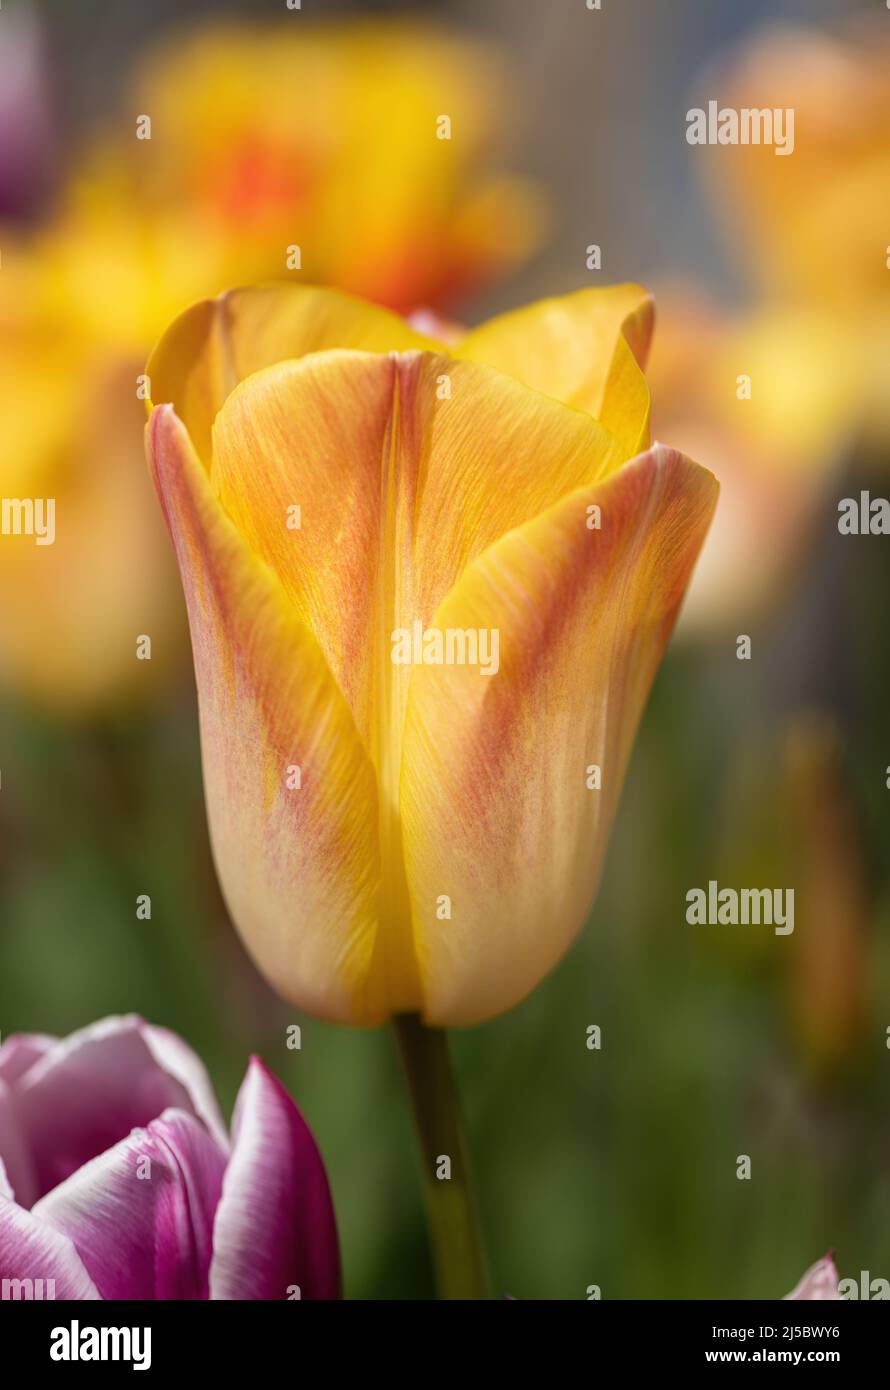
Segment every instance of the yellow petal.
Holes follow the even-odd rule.
[[[542,393],[595,416],[621,441],[631,457],[648,444],[649,394],[642,371],[648,351],[654,317],[651,297],[639,286],[628,284],[580,291],[558,298],[551,298],[495,318],[470,333],[457,350],[459,356],[489,364]]]
[[[498,631],[499,670],[488,677],[471,665],[413,667],[405,734],[400,803],[406,867],[428,1024],[471,1025],[519,1002],[562,956],[584,920],[595,892],[607,838],[636,726],[717,498],[713,476],[672,451],[657,446],[602,482],[579,489],[534,521],[506,535],[476,560],[438,610],[435,628]],[[585,781],[592,764],[602,769],[602,788],[589,791]],[[601,507],[601,529],[587,529],[590,506]],[[451,919],[440,916],[446,896],[451,902]]]
[[[322,1017],[354,1022],[379,1022],[398,993],[398,981],[384,1003],[381,972],[371,970],[377,928],[380,867],[374,774],[344,700],[311,633],[294,614],[273,574],[253,559],[217,501],[184,428],[169,405],[155,409],[148,427],[148,445],[154,476],[178,558],[188,606],[199,698],[206,800],[216,864],[232,917],[257,963],[283,996]],[[286,785],[295,768],[300,768],[299,788]]]
[[[218,411],[235,386],[252,373],[276,363],[331,348],[351,348],[382,353],[439,346],[407,325],[399,316],[335,290],[272,284],[233,292],[197,304],[176,319],[153,352],[147,368],[153,404],[172,403],[188,431],[200,457],[209,465],[211,426]]]
[[[426,352],[384,356],[351,352],[326,352],[257,372],[228,398],[214,427],[212,479],[225,509],[255,554],[273,569],[299,616],[315,634],[378,769],[398,756],[407,672],[391,664],[392,634],[419,619],[427,622],[468,563],[507,531],[538,515],[570,490],[604,475],[622,461],[622,447],[591,418],[551,402],[487,367]],[[299,507],[299,530],[287,523],[294,507]]]
[[[299,621],[312,633],[348,705],[377,777],[381,879],[378,949],[370,968],[394,1011],[423,1007],[404,871],[398,805],[404,719],[410,667],[393,663],[394,635],[430,618],[469,562],[506,532],[544,510],[570,490],[617,467],[623,454],[617,442],[588,417],[543,398],[489,368],[425,352],[383,355],[345,352],[322,352],[255,373],[230,395],[214,425],[211,481],[222,506],[255,557],[275,574]],[[444,382],[451,393],[440,399]]]

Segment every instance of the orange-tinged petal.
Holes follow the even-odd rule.
[[[495,367],[540,392],[595,416],[618,438],[631,456],[648,445],[649,394],[643,373],[653,327],[654,311],[651,297],[638,285],[627,284],[598,289],[589,289],[542,301],[498,317],[470,332],[457,350],[457,355]]]
[[[187,428],[200,457],[209,465],[211,426],[218,411],[235,386],[252,373],[279,362],[331,348],[351,348],[381,353],[438,347],[395,314],[335,290],[273,284],[231,292],[197,304],[176,319],[153,352],[147,367],[154,404],[170,402]]]
[[[576,487],[605,475],[622,461],[621,445],[590,417],[551,402],[488,367],[426,352],[390,355],[327,351],[256,373],[229,396],[214,426],[212,479],[223,506],[253,551],[274,570],[301,618],[314,632],[378,768],[398,756],[408,672],[391,664],[392,632],[428,620],[469,562],[506,532],[538,515]],[[300,506],[300,529],[287,526],[288,508]]]
[[[673,451],[657,446],[603,481],[576,491],[534,521],[506,535],[477,559],[440,607],[433,625],[440,629],[482,629],[499,632],[499,670],[489,677],[472,665],[413,667],[405,733],[401,794],[402,828],[427,1024],[470,1025],[510,1007],[523,998],[563,954],[584,921],[596,888],[610,824],[638,720],[715,504],[717,485],[710,474]],[[601,767],[602,789],[587,789],[587,769]],[[588,529],[589,506],[601,507],[601,529]],[[451,920],[438,918],[443,896],[451,900]]]
[[[255,373],[230,395],[214,424],[211,481],[221,505],[258,561],[275,573],[298,618],[311,631],[350,709],[378,779],[381,882],[378,948],[370,971],[395,1010],[422,1007],[401,841],[398,794],[409,667],[393,663],[393,635],[431,617],[470,560],[507,531],[541,512],[569,491],[620,464],[620,444],[589,417],[548,401],[489,368],[426,352],[384,355],[342,351],[318,353]],[[298,528],[287,524],[293,507],[300,507]],[[451,393],[439,398],[443,381]]]
[[[285,997],[327,1018],[355,1022],[379,1022],[399,993],[399,981],[383,1000],[381,972],[371,970],[378,915],[379,864],[375,779],[348,708],[311,633],[293,612],[273,574],[253,558],[220,507],[184,427],[169,406],[156,408],[148,427],[149,452],[157,488],[177,553],[188,605],[198,689],[206,800],[217,869],[234,920],[258,964]],[[299,787],[286,785],[292,768],[300,768]]]

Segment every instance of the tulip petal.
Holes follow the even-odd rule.
[[[136,1019],[136,1024],[158,1065],[185,1088],[195,1114],[204,1122],[210,1132],[224,1148],[228,1146],[228,1135],[206,1067],[198,1055],[175,1033],[168,1029]]]
[[[497,317],[469,333],[456,350],[458,356],[490,365],[548,396],[591,414],[620,439],[630,457],[648,446],[649,392],[643,373],[652,333],[654,314],[652,299],[639,285],[627,284],[579,291],[559,298],[547,299]]]
[[[283,995],[328,1018],[372,1022],[385,1017],[384,999],[372,997],[368,979],[376,929],[379,864],[375,779],[348,709],[309,630],[298,620],[270,569],[256,561],[218,503],[183,426],[168,405],[154,411],[148,432],[153,471],[178,557],[189,613],[199,699],[205,790],[217,869],[233,918],[258,963]],[[288,769],[300,768],[298,780]]]
[[[618,442],[590,418],[546,399],[485,366],[427,353],[390,356],[333,351],[257,373],[227,399],[214,428],[212,479],[222,504],[251,549],[275,571],[299,618],[312,629],[378,768],[377,743],[396,752],[403,699],[398,689],[403,671],[392,668],[392,634],[418,619],[429,621],[468,563],[503,534],[543,511],[575,487],[605,475],[625,457]],[[287,528],[288,506],[301,505],[301,529]]]
[[[337,1233],[326,1174],[314,1138],[286,1090],[258,1059],[253,1058],[238,1096],[233,1119],[233,1146],[215,1222],[209,1296],[214,1299],[334,1299],[340,1295],[340,1278]]]
[[[517,1004],[563,954],[582,924],[594,895],[609,828],[637,723],[716,501],[716,483],[709,473],[670,450],[657,446],[602,482],[578,490],[540,517],[506,536],[472,565],[435,615],[436,628],[498,630],[499,670],[487,678],[471,665],[413,667],[401,783],[402,827],[424,998],[424,1020],[433,1025],[472,1024]],[[602,767],[602,790],[587,790],[587,767]],[[590,505],[601,507],[601,529],[587,529]],[[438,919],[443,895],[451,899],[451,920]]]
[[[804,1274],[792,1292],[785,1296],[783,1301],[843,1301],[839,1289],[838,1273],[832,1255],[828,1254],[809,1268]]]
[[[230,910],[261,967],[289,998],[329,1017],[371,1022],[420,1006],[420,990],[398,829],[398,782],[409,669],[393,662],[393,635],[431,617],[466,565],[487,546],[576,487],[616,469],[624,456],[621,444],[590,417],[551,401],[485,366],[427,352],[385,355],[331,350],[255,372],[229,395],[215,422],[210,480],[187,462],[195,457],[185,432],[169,412],[156,414],[155,468],[188,593],[201,701],[207,798],[217,862]],[[312,794],[288,795],[280,789],[288,764],[304,765],[293,749],[317,750]],[[340,731],[337,741],[317,735],[331,717]],[[160,440],[168,441],[169,464],[162,468]],[[292,507],[300,506],[299,526],[287,525]]]
[[[151,356],[147,369],[154,404],[172,403],[205,465],[209,465],[213,419],[234,387],[252,373],[276,363],[332,348],[350,348],[384,353],[437,346],[395,314],[339,291],[310,287],[271,285],[230,292],[193,306],[173,323]]]
[[[56,1039],[46,1035],[16,1034],[6,1039],[0,1046],[0,1164],[5,1163],[6,1180],[10,1186],[9,1196],[14,1195],[20,1206],[29,1208],[39,1194],[37,1177],[27,1138],[23,1130],[17,1102],[16,1084],[35,1063],[58,1043]]]
[[[15,1091],[0,1077],[0,1166],[4,1166],[5,1179],[8,1186],[7,1196],[14,1196],[20,1205],[27,1208],[31,1205],[38,1195],[37,1179],[28,1143],[19,1118]]]
[[[0,1281],[17,1281],[21,1280],[42,1281],[39,1297],[60,1300],[98,1300],[100,1296],[71,1241],[35,1216],[7,1198],[0,1189]],[[39,1296],[33,1287],[29,1293],[14,1284],[4,1295],[13,1298]],[[48,1280],[54,1281],[50,1292],[46,1289]]]
[[[34,1160],[38,1195],[47,1192],[89,1160],[125,1136],[134,1126],[145,1125],[170,1105],[199,1114],[221,1135],[225,1135],[221,1120],[207,1109],[205,1091],[200,1108],[196,1107],[186,1086],[164,1066],[150,1046],[152,1031],[135,1016],[105,1019],[61,1040],[29,1068],[16,1088],[19,1121]]]
[[[207,1299],[212,1246],[212,1228],[226,1162],[225,1152],[194,1115],[171,1109],[81,1168],[36,1204],[32,1215],[71,1241],[103,1299]]]
[[[14,1034],[0,1045],[0,1079],[10,1084],[16,1082],[37,1061],[49,1050],[57,1044],[57,1039],[48,1035],[36,1034]]]
[[[621,445],[590,417],[547,400],[490,368],[424,352],[385,356],[330,351],[256,373],[228,398],[214,425],[211,484],[252,554],[274,571],[299,623],[312,633],[348,706],[376,777],[380,888],[373,956],[365,959],[367,1007],[394,1013],[419,1008],[420,992],[398,823],[398,781],[410,666],[393,661],[397,638],[429,620],[466,565],[483,549],[581,484],[607,473],[622,461]],[[269,672],[268,687],[281,700],[283,659]],[[301,507],[300,529],[287,528],[288,507]],[[235,816],[209,795],[211,815]],[[241,807],[233,840],[244,840]],[[293,940],[293,899],[290,895],[288,942]],[[305,700],[291,700],[288,719]],[[257,822],[256,844],[263,845],[262,825]],[[272,978],[282,987],[282,963]]]

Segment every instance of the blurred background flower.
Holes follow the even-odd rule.
[[[701,148],[699,162],[721,230],[749,286],[742,304],[728,309],[708,293],[697,308],[687,295],[665,294],[653,373],[654,400],[663,402],[665,425],[686,449],[685,431],[703,430],[724,489],[724,503],[690,599],[688,628],[739,622],[788,596],[823,503],[856,449],[885,446],[890,432],[890,246],[886,228],[890,211],[890,41],[884,16],[859,17],[832,31],[788,23],[765,29],[712,61],[689,89],[702,107],[718,93],[720,106],[794,111],[794,153],[778,158],[771,144],[719,146]],[[749,395],[736,394],[741,375],[750,378]],[[745,562],[756,545],[761,563]]]
[[[6,18],[0,43],[0,217],[26,218],[35,213],[48,190],[55,153],[53,119],[43,40],[35,13],[19,8],[11,11]]]
[[[805,307],[791,309],[769,302],[742,311],[721,306],[707,289],[693,281],[663,285],[656,295],[658,320],[649,372],[653,397],[653,431],[656,438],[671,440],[693,457],[707,460],[721,481],[721,504],[690,591],[680,630],[687,635],[716,638],[767,618],[792,592],[831,484],[838,481],[842,466],[862,424],[862,380],[858,358],[828,315]]]
[[[230,25],[176,33],[137,66],[118,105],[90,135],[73,142],[47,218],[32,232],[16,231],[7,252],[0,307],[6,414],[15,422],[0,451],[0,488],[5,497],[54,496],[59,520],[57,545],[49,557],[24,544],[4,546],[0,566],[10,566],[0,624],[0,682],[66,713],[90,711],[156,687],[182,654],[180,605],[171,602],[170,561],[138,467],[142,418],[136,387],[148,353],[167,323],[193,301],[238,284],[293,276],[335,284],[403,310],[446,306],[525,259],[542,234],[544,199],[533,183],[498,171],[510,97],[503,61],[492,47],[418,24],[379,22],[301,32],[283,19],[276,25]],[[10,13],[1,51],[17,82],[3,120],[22,172],[37,178],[49,136],[33,15]],[[137,667],[134,644],[141,633],[153,636],[152,667]],[[0,173],[9,208],[16,206],[18,165]],[[47,643],[33,620],[35,606],[58,639]]]
[[[513,82],[509,100],[472,89],[451,141],[413,141],[405,125],[449,110],[427,95],[445,69],[430,53],[414,109],[400,84],[397,46],[373,59],[386,81],[372,98],[370,58],[358,79],[363,119],[387,148],[358,144],[368,168],[352,203],[316,170],[311,235],[280,218],[281,152],[215,138],[243,105],[243,85],[219,92],[220,17],[269,23],[266,0],[157,0],[149,7],[77,0],[32,5],[51,82],[55,187],[23,199],[0,231],[1,455],[18,480],[77,465],[89,431],[143,410],[134,390],[152,336],[186,300],[217,291],[220,277],[353,275],[352,286],[406,305],[430,303],[468,325],[520,303],[594,284],[635,281],[656,285],[653,431],[718,473],[723,498],[689,609],[690,643],[671,645],[641,727],[590,932],[519,1010],[455,1040],[497,1283],[520,1297],[583,1297],[592,1281],[609,1297],[760,1296],[793,1288],[806,1253],[836,1247],[840,1270],[886,1272],[890,1185],[885,998],[890,990],[888,748],[890,561],[886,536],[839,536],[836,501],[866,486],[886,496],[887,450],[882,440],[887,224],[883,163],[886,45],[839,24],[837,0],[626,0],[591,12],[583,3],[447,0],[398,6],[415,24],[433,18],[475,43]],[[385,1033],[359,1034],[308,1020],[278,1004],[239,951],[215,887],[204,819],[193,690],[175,674],[180,600],[146,618],[154,564],[177,582],[152,497],[143,509],[121,479],[111,537],[99,527],[117,487],[105,474],[76,548],[90,568],[67,568],[55,605],[36,575],[54,548],[12,555],[21,538],[0,537],[0,665],[16,698],[0,706],[0,1029],[63,1033],[113,1011],[162,1018],[200,1048],[226,1105],[235,1099],[247,1051],[260,1050],[298,1098],[324,1151],[342,1228],[347,1296],[423,1296],[432,1288],[397,1059]],[[755,165],[744,148],[692,149],[684,140],[687,109],[709,99],[799,106],[794,156]],[[791,939],[685,924],[685,892],[716,877],[733,886],[798,885],[800,903]],[[367,22],[395,5],[321,2],[334,50],[368,53]],[[374,229],[399,237],[395,216],[424,236],[401,280]],[[319,50],[309,6],[274,18]],[[253,84],[261,127],[277,107],[271,79]],[[510,151],[485,142],[486,120],[522,136]],[[270,269],[255,273],[257,227],[270,227]],[[371,170],[387,170],[390,206],[373,208]],[[879,0],[851,0],[848,10],[888,23]],[[154,632],[152,663],[135,663],[135,636]],[[45,717],[46,700],[81,711],[77,723]],[[128,472],[123,442],[94,463]],[[0,49],[7,53],[14,2],[3,0]],[[495,237],[484,211],[517,208]],[[135,140],[138,115],[153,114],[152,142]],[[752,661],[736,660],[736,633],[752,635]],[[752,1181],[736,1180],[737,1154],[752,1155]],[[760,27],[779,18],[796,27],[780,40]],[[303,271],[286,270],[289,244],[301,245]],[[245,62],[269,49],[262,33],[245,46]],[[371,206],[364,243],[351,218]],[[737,377],[750,373],[751,400],[737,398]],[[130,692],[158,682],[140,710]],[[590,1025],[601,1028],[602,1050],[587,1049]],[[590,245],[601,248],[601,271],[587,269]],[[170,110],[189,135],[170,140]],[[172,96],[166,73],[189,72]],[[193,200],[180,195],[199,162]],[[463,92],[461,59],[448,92]],[[141,440],[131,451],[142,487]],[[325,135],[313,118],[300,138]],[[538,221],[543,188],[551,221]],[[362,21],[353,40],[338,25]],[[331,220],[345,206],[346,234]]]

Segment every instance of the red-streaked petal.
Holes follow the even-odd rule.
[[[148,431],[152,466],[180,566],[189,614],[199,699],[206,800],[217,867],[232,916],[253,956],[281,993],[312,1012],[335,1019],[371,1022],[386,1016],[385,1000],[370,993],[369,976],[378,916],[379,861],[375,778],[348,708],[310,631],[298,620],[270,569],[252,555],[218,502],[182,424],[168,405],[155,409]]]
[[[428,1024],[474,1024],[520,1001],[562,956],[585,919],[594,895],[616,802],[639,717],[717,498],[712,475],[674,452],[658,445],[605,480],[572,494],[538,519],[504,537],[473,564],[435,615],[439,630],[499,632],[498,670],[486,677],[477,665],[416,665],[412,671],[402,777],[402,827]],[[587,768],[602,767],[602,789],[587,789]],[[601,529],[587,526],[590,506],[601,507]],[[451,901],[451,918],[442,915],[446,895]]]
[[[353,349],[383,353],[436,347],[435,343],[390,311],[333,289],[270,284],[231,292],[193,306],[173,322],[152,355],[147,368],[154,404],[171,403],[188,430],[200,458],[209,466],[211,428],[216,415],[233,388],[251,374],[282,361],[293,360],[327,349]]]

